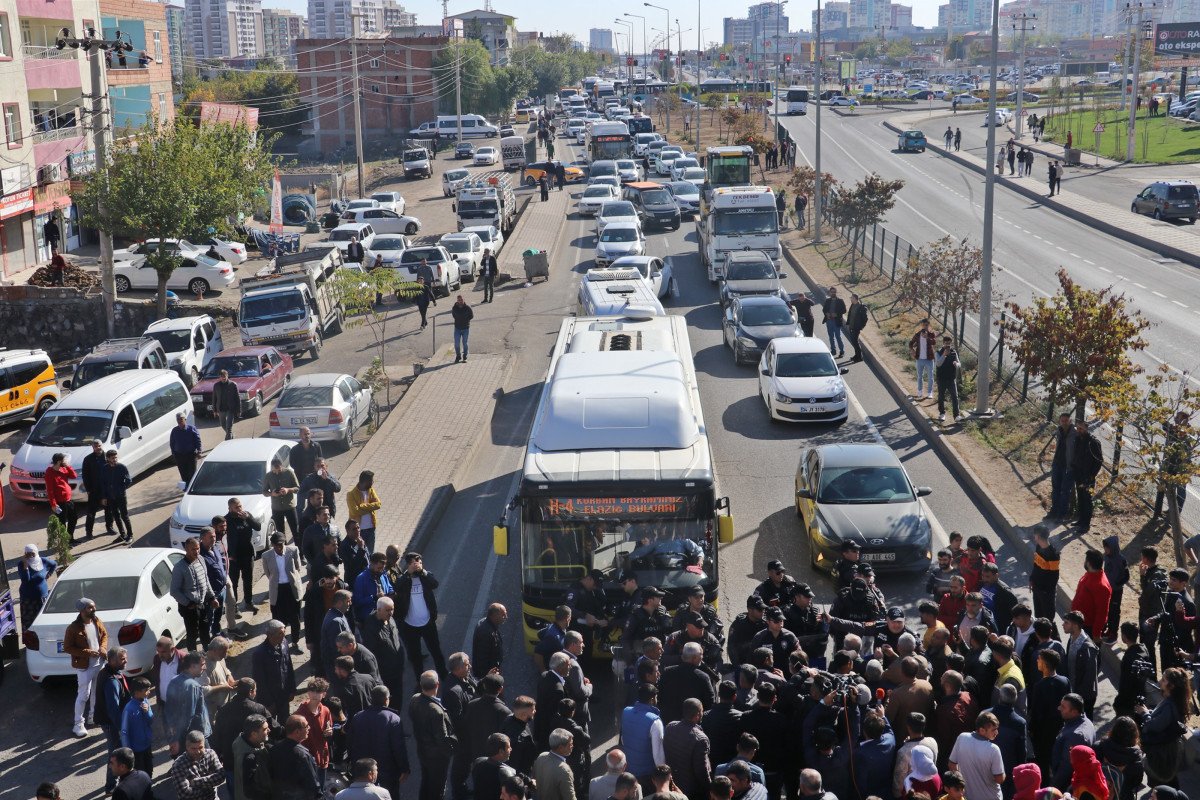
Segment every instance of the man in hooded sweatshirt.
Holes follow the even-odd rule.
[[[1130,581],[1128,561],[1121,551],[1118,537],[1113,535],[1105,538],[1102,543],[1103,549],[1103,570],[1112,590],[1112,595],[1109,606],[1106,624],[1103,636],[1105,641],[1110,644],[1115,643],[1119,631],[1121,607],[1125,585]]]
[[[1097,550],[1088,550],[1085,555],[1085,572],[1080,578],[1071,606],[1071,611],[1077,611],[1083,615],[1086,630],[1093,639],[1099,639],[1103,634],[1108,617],[1113,591],[1104,571],[1103,555]]]

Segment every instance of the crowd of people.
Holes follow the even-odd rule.
[[[382,503],[368,471],[345,493],[344,522],[335,523],[339,486],[310,440],[289,464],[275,464],[263,487],[273,497],[277,531],[260,560],[271,612],[263,641],[246,651],[238,679],[227,664],[240,585],[243,609],[252,609],[253,559],[244,542],[256,524],[236,503],[186,546],[169,588],[186,621],[186,640],[159,639],[151,669],[135,678],[125,675],[126,651],[111,640],[90,599],[84,597],[62,643],[79,675],[73,733],[82,738],[98,724],[108,745],[105,793],[126,800],[152,799],[156,737],[168,742],[167,778],[180,800],[318,800],[387,800],[417,773],[420,800],[583,800],[870,800],[1051,800],[1069,794],[1077,800],[1132,800],[1149,787],[1157,800],[1186,799],[1178,784],[1194,701],[1189,671],[1200,641],[1193,574],[1159,567],[1156,548],[1146,546],[1132,571],[1114,538],[1087,554],[1069,614],[1055,614],[1060,557],[1047,528],[1037,527],[1028,605],[1005,583],[986,537],[954,535],[931,569],[914,615],[889,602],[857,543],[846,541],[834,569],[835,594],[822,610],[812,586],[794,581],[777,560],[727,629],[701,585],[672,595],[622,572],[607,592],[601,571],[585,574],[541,631],[532,656],[540,675],[520,694],[505,681],[505,606],[494,602],[474,627],[471,651],[444,654],[438,628],[438,581],[419,553],[373,547]],[[1113,723],[1102,737],[1096,727],[1101,651],[1119,638],[1124,648]],[[599,757],[592,680],[617,683],[607,696],[617,711],[618,745]],[[20,568],[40,588],[54,567],[31,547]],[[1138,621],[1121,621],[1121,596],[1136,574],[1140,588]]]

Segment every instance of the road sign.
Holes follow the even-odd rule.
[[[1100,134],[1105,131],[1105,127],[1103,123],[1098,122],[1093,129],[1093,133]]]

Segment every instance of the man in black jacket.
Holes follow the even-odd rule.
[[[478,682],[478,695],[468,703],[464,712],[461,727],[467,732],[466,742],[460,741],[473,760],[489,754],[487,742],[491,735],[502,731],[504,723],[513,714],[500,697],[504,687],[504,677],[497,672],[483,676]]]
[[[438,675],[444,677],[447,673],[445,659],[441,649],[437,623],[438,615],[435,591],[439,585],[438,580],[424,568],[422,555],[415,552],[405,553],[406,571],[395,581],[396,617],[402,639],[415,675],[419,677],[423,670],[424,658],[421,645],[423,641],[428,649]]]
[[[342,485],[330,472],[325,458],[321,454],[319,443],[313,442],[317,455],[312,461],[312,471],[304,477],[297,476],[301,480],[298,496],[307,498],[313,489],[320,489],[323,493],[323,505],[329,508],[331,516],[336,518],[336,506],[337,494],[342,491]]]
[[[501,733],[494,733],[487,738],[479,756],[473,760],[472,777],[475,800],[501,800],[501,785],[508,779],[516,775],[516,770],[506,763],[511,754],[511,745],[507,736]]]
[[[1076,441],[1074,451],[1074,457],[1071,470],[1075,481],[1077,501],[1077,516],[1076,535],[1089,533],[1093,511],[1093,496],[1096,478],[1103,465],[1103,455],[1100,441],[1091,434],[1086,421],[1077,421],[1075,425],[1076,429]]]
[[[934,367],[935,381],[937,388],[937,400],[939,415],[939,422],[945,422],[945,396],[949,395],[952,408],[952,423],[958,419],[960,411],[957,384],[959,371],[961,364],[957,351],[953,346],[953,340],[951,336],[943,335],[941,346],[934,355]]]
[[[458,744],[450,717],[438,699],[440,684],[437,672],[425,671],[419,677],[420,693],[413,696],[410,700],[408,711],[413,736],[421,769],[421,781],[419,800],[442,800],[451,761]]]
[[[842,338],[842,331],[847,310],[845,302],[838,296],[836,287],[829,287],[827,299],[822,303],[823,319],[828,337],[829,348],[839,358],[844,356],[844,344]]]
[[[287,718],[284,727],[284,738],[270,749],[268,760],[270,773],[275,795],[278,800],[316,800],[323,795],[315,760],[303,743],[309,734],[309,723],[303,716],[293,715]]]
[[[504,648],[500,627],[507,619],[507,610],[501,603],[492,603],[488,607],[485,617],[478,621],[473,634],[471,660],[473,670],[476,677],[481,678],[502,665]]]
[[[219,379],[213,384],[212,397],[212,406],[215,413],[225,434],[225,440],[233,439],[233,425],[240,415],[241,407],[241,397],[236,384],[230,380],[226,370],[221,370]]]
[[[735,758],[737,754],[737,744],[741,731],[740,718],[743,714],[733,707],[737,692],[737,687],[732,681],[724,680],[717,686],[717,703],[703,714],[701,726],[711,743],[711,758],[713,764],[723,764]]]
[[[365,647],[375,656],[382,683],[389,688],[392,708],[399,709],[403,699],[403,675],[405,663],[405,654],[398,627],[394,619],[395,604],[391,598],[382,597],[377,600],[376,611],[367,617],[363,626],[363,639]]]
[[[255,556],[255,547],[253,541],[254,532],[261,530],[261,521],[245,511],[240,500],[236,498],[229,498],[227,506],[228,512],[225,517],[226,525],[226,541],[229,559],[229,577],[235,593],[227,602],[235,602],[240,577],[242,588],[241,592],[244,609],[250,612],[256,612],[257,608],[253,603],[252,591]]]
[[[682,719],[684,699],[692,698],[699,700],[705,710],[712,708],[715,701],[715,695],[711,678],[702,666],[703,651],[700,645],[694,642],[689,642],[683,646],[680,664],[667,668],[663,673],[660,682],[659,709],[663,722],[667,724]]]
[[[128,748],[121,747],[113,751],[109,757],[108,767],[111,774],[115,776],[116,783],[112,793],[114,800],[154,800],[150,777],[146,772],[134,769],[134,752]]]
[[[548,669],[544,671],[538,679],[536,691],[536,705],[539,713],[535,714],[533,721],[533,733],[535,742],[542,751],[547,749],[554,714],[558,707],[558,702],[567,696],[566,681],[571,665],[571,658],[564,652],[560,651],[553,654],[548,663]]]
[[[295,474],[298,481],[303,481],[315,471],[315,466],[318,459],[322,459],[323,455],[322,448],[319,442],[312,440],[311,431],[307,426],[301,426],[299,430],[299,443],[290,449],[288,458],[289,464]]]
[[[350,241],[345,250],[345,261],[348,263],[356,263],[362,265],[365,259],[365,248],[359,240],[357,235],[352,235]]]
[[[481,302],[486,303],[492,302],[494,294],[494,283],[495,279],[498,274],[498,266],[496,257],[492,253],[490,248],[485,248],[483,256],[481,260],[479,275],[483,282],[484,298]]]
[[[266,624],[265,639],[251,652],[252,674],[256,688],[256,698],[277,721],[287,719],[290,701],[297,693],[296,677],[286,641],[284,624],[277,620],[269,620]]]
[[[451,313],[453,320],[453,338],[456,357],[454,363],[466,362],[468,358],[469,346],[469,336],[470,324],[473,318],[473,311],[466,302],[464,296],[457,294],[455,303],[451,308]]]
[[[101,489],[101,474],[106,462],[103,443],[99,439],[91,442],[92,450],[81,462],[80,477],[82,485],[87,494],[87,508],[85,526],[87,540],[93,537],[95,519],[98,511],[104,507],[102,503],[103,495]],[[107,521],[107,510],[105,510],[106,530],[112,526]]]
[[[456,751],[451,771],[451,786],[454,798],[464,798],[467,793],[465,784],[471,768],[471,756],[468,742],[468,732],[464,724],[466,707],[477,696],[478,682],[471,674],[469,658],[464,652],[451,653],[448,662],[449,674],[442,688],[441,698],[453,725],[459,746]]]
[[[1051,467],[1051,505],[1048,516],[1054,520],[1067,519],[1070,512],[1070,495],[1074,488],[1072,468],[1076,443],[1076,434],[1069,414],[1064,413],[1059,415],[1058,422],[1055,432],[1055,449]]]
[[[851,362],[859,362],[863,361],[860,344],[860,337],[868,322],[868,313],[865,305],[861,301],[859,295],[851,293],[851,303],[848,310],[847,324],[848,337],[854,349],[854,353]]]
[[[227,769],[233,769],[233,744],[237,737],[243,734],[247,718],[253,715],[259,715],[267,719],[274,729],[278,729],[270,710],[256,701],[256,681],[252,678],[240,678],[232,698],[218,710],[209,742]]]

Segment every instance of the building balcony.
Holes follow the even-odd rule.
[[[75,124],[67,126],[45,130],[38,130],[33,133],[32,140],[35,145],[45,142],[61,141],[65,140],[78,138],[86,135],[86,131],[82,128]]]
[[[75,10],[70,0],[16,0],[15,4],[18,17],[23,20],[28,19],[43,19],[66,20],[69,28],[75,18]]]
[[[32,91],[47,89],[51,90],[72,88],[79,89],[82,85],[80,66],[80,58],[75,51],[68,51],[77,56],[72,59],[25,59],[24,68],[27,90]]]
[[[22,48],[25,59],[48,59],[63,60],[76,59],[80,58],[78,51],[68,48],[60,50],[52,44],[48,45],[26,44]]]

